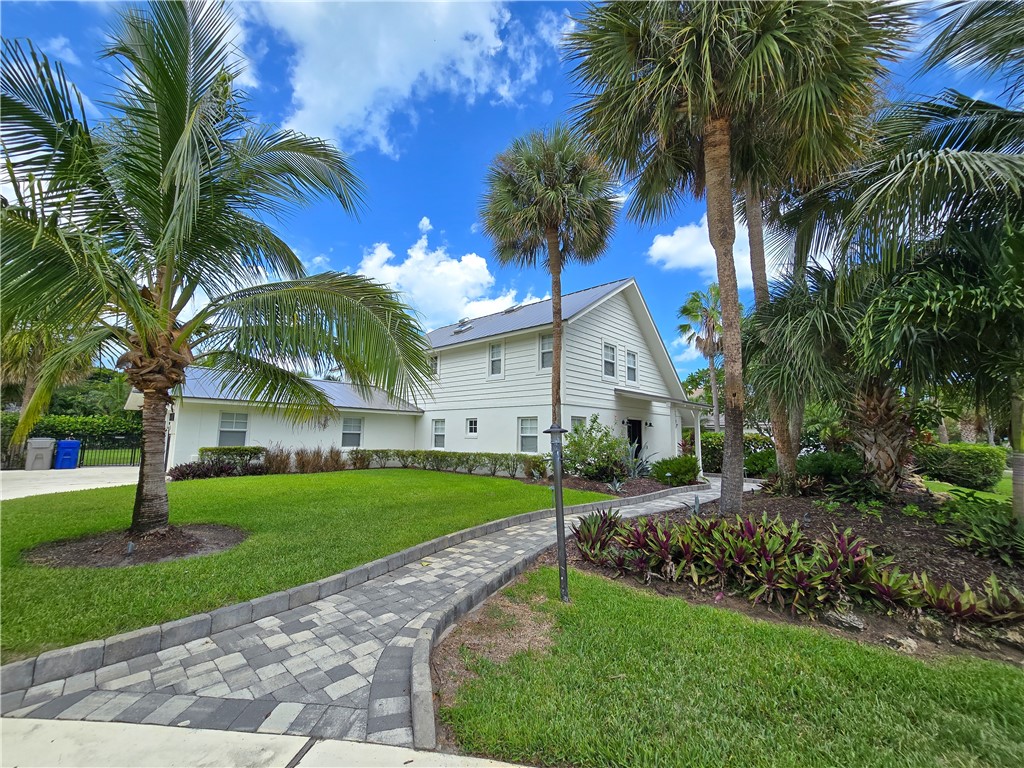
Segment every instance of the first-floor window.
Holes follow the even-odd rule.
[[[627,382],[637,383],[638,379],[638,368],[637,363],[638,357],[636,352],[632,351],[626,351],[626,378]]]
[[[578,426],[582,426],[586,425],[587,421],[586,417],[580,416],[571,416],[570,421],[570,428],[573,429]]]
[[[519,450],[522,452],[536,453],[538,449],[538,418],[534,417],[522,417],[518,419],[519,429]]]
[[[441,419],[436,419],[432,421],[433,429],[433,447],[436,449],[445,449],[445,420]]]
[[[247,425],[248,413],[237,413],[221,412],[220,417],[218,446],[225,447],[242,446],[246,445]]]
[[[466,421],[466,432],[467,436],[474,437],[478,435],[478,418],[468,418]]]
[[[614,345],[605,343],[603,346],[603,376],[606,378],[616,378],[616,348]]]
[[[342,447],[353,448],[358,448],[361,444],[363,429],[363,419],[359,418],[345,417],[342,423]]]

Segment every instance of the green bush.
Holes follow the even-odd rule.
[[[932,479],[977,490],[987,491],[992,489],[1002,476],[1006,461],[1006,453],[1004,448],[961,443],[947,444],[926,444],[920,443],[914,446],[914,454],[919,471]]]
[[[263,446],[233,446],[229,447],[200,447],[199,452],[200,462],[207,462],[220,464],[227,463],[242,467],[261,462],[265,458],[266,450]]]
[[[704,472],[721,473],[724,450],[724,432],[701,432],[702,460]],[[745,433],[743,437],[744,449],[744,458],[749,457],[754,454],[765,451],[774,451],[774,446],[771,438],[758,434]]]
[[[121,416],[75,416],[49,415],[39,419],[30,432],[30,437],[49,437],[57,439],[74,439],[85,440],[102,448],[103,440],[111,440],[116,437],[141,435],[142,429],[141,422]],[[4,412],[0,416],[0,449],[6,450],[19,421],[19,413]]]
[[[546,478],[548,473],[548,465],[547,460],[544,456],[524,455],[522,457],[524,475],[529,478],[542,480]]]
[[[395,460],[397,451],[389,449],[373,449],[368,451],[374,465],[379,468],[386,468],[390,461]]]
[[[863,460],[858,456],[852,453],[825,451],[818,451],[798,457],[797,462],[797,475],[819,478],[826,483],[838,483],[858,477],[864,472]]]
[[[747,476],[755,478],[765,478],[772,474],[777,472],[776,456],[774,450],[763,450],[751,454],[745,457],[744,466]]]
[[[1024,564],[1024,526],[1017,521],[1013,513],[1011,502],[979,497],[972,491],[960,491],[954,490],[941,510],[952,524],[958,529],[958,533],[947,538],[954,544],[982,556],[1001,561],[1010,567],[1015,563]]]
[[[622,437],[615,436],[611,428],[601,423],[598,417],[595,413],[587,422],[577,424],[566,434],[563,455],[563,466],[566,473],[592,480],[607,482],[624,477],[628,471],[622,459],[631,450],[628,441]]]
[[[696,458],[692,456],[679,456],[659,460],[652,465],[651,474],[655,479],[664,484],[675,487],[694,484],[697,478],[698,468]]]

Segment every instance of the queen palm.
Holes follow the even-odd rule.
[[[220,3],[160,2],[121,13],[104,55],[117,61],[119,85],[108,101],[113,117],[95,129],[87,123],[81,101],[59,64],[53,65],[29,44],[4,44],[0,102],[3,111],[2,140],[18,181],[13,202],[2,211],[2,330],[38,319],[67,331],[70,341],[43,363],[39,384],[14,437],[24,438],[69,364],[83,356],[119,356],[129,384],[142,392],[143,448],[131,529],[144,532],[169,522],[164,460],[167,404],[193,364],[215,369],[240,397],[270,404],[299,419],[331,412],[327,398],[303,374],[342,368],[360,388],[380,387],[394,396],[405,396],[427,380],[429,369],[419,328],[395,293],[363,277],[334,273],[307,276],[298,258],[265,220],[320,197],[332,198],[351,214],[358,208],[362,186],[343,153],[321,140],[251,122],[233,82],[240,69],[230,39],[231,20]]]
[[[713,424],[715,432],[720,430],[718,381],[715,362],[721,353],[721,303],[718,285],[713,283],[704,291],[693,291],[678,311],[677,316],[690,322],[678,324],[678,331],[685,341],[699,351],[708,361],[710,384],[712,398]]]
[[[709,238],[715,250],[721,298],[725,373],[725,447],[722,494],[723,511],[739,512],[742,492],[743,377],[739,302],[733,251],[735,232],[733,207],[736,173],[732,165],[733,137],[746,120],[772,120],[794,139],[791,150],[812,166],[823,150],[843,134],[847,83],[843,67],[835,65],[859,46],[869,30],[891,29],[897,38],[907,24],[907,11],[896,2],[862,2],[836,3],[783,0],[731,2],[709,0],[705,2],[642,3],[620,2],[591,6],[570,38],[569,51],[578,64],[574,73],[588,92],[579,109],[580,122],[618,173],[637,182],[630,214],[642,221],[655,221],[672,212],[685,192],[706,196]]]
[[[489,169],[481,216],[484,230],[493,241],[495,255],[501,263],[533,268],[544,257],[551,281],[553,343],[551,393],[553,423],[561,424],[562,305],[561,272],[568,263],[592,263],[603,255],[613,232],[619,204],[612,176],[606,165],[563,125],[556,125],[548,131],[535,131],[514,141],[509,148],[497,156]]]

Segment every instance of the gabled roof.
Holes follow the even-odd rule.
[[[341,410],[368,410],[420,414],[422,410],[406,402],[388,398],[386,394],[376,389],[364,397],[353,384],[343,382],[323,380],[309,380],[326,395],[332,405]],[[223,375],[217,372],[192,366],[186,372],[186,381],[182,388],[182,397],[188,399],[227,400],[245,402],[253,402],[247,397],[241,396],[230,388],[223,388]]]
[[[428,343],[435,349],[530,329],[551,324],[552,312],[550,298],[497,313],[442,327],[427,334]],[[562,314],[565,321],[581,313],[630,282],[630,277],[563,295],[562,300]]]

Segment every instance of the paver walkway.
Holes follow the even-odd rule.
[[[460,544],[332,596],[208,637],[72,677],[2,696],[4,716],[156,724],[248,732],[294,734],[322,738],[341,738],[407,746],[412,744],[411,689],[412,650],[417,634],[438,607],[460,589],[481,587],[491,577],[555,541],[554,522],[551,518],[512,527]],[[690,492],[620,507],[624,516],[655,514],[692,502],[696,494],[702,503],[718,498],[719,481],[713,479],[711,491]]]

